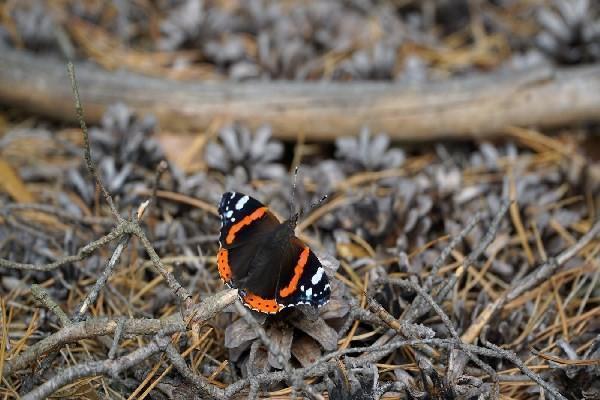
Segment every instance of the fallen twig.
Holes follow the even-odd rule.
[[[600,113],[600,81],[597,66],[556,69],[547,68],[426,84],[415,87],[377,83],[350,82],[252,83],[241,85],[227,82],[195,83],[152,78],[133,73],[112,73],[90,65],[79,65],[78,69],[90,122],[98,122],[107,106],[119,101],[124,102],[141,114],[151,113],[157,116],[162,127],[169,130],[205,131],[215,119],[243,121],[253,129],[264,123],[272,124],[274,135],[294,140],[299,132],[304,132],[307,141],[336,138],[341,132],[357,132],[367,123],[372,130],[386,132],[395,139],[416,140],[469,136],[488,137],[499,134],[508,126],[554,126],[585,120],[597,120]],[[0,102],[19,106],[61,119],[74,120],[63,83],[65,78],[63,64],[55,59],[4,49],[0,56]]]
[[[23,400],[31,400],[46,399],[57,390],[68,384],[84,377],[104,374],[116,377],[120,372],[128,369],[147,359],[153,355],[165,349],[169,344],[171,340],[167,333],[160,331],[150,343],[124,356],[117,359],[109,359],[102,361],[94,361],[76,365],[59,372],[47,381],[22,397]]]
[[[35,299],[39,301],[43,305],[50,311],[56,315],[62,325],[65,326],[71,324],[71,321],[64,311],[60,307],[50,296],[48,292],[42,287],[35,284],[31,286],[31,292]]]
[[[522,279],[517,282],[499,298],[495,302],[489,303],[472,324],[462,336],[462,340],[466,343],[472,343],[479,335],[482,329],[492,317],[496,313],[508,302],[512,301],[531,288],[539,284],[550,277],[553,273],[576,254],[600,233],[600,220],[598,220],[587,233],[580,238],[575,245],[565,250],[555,257],[550,258],[544,263],[532,271]]]
[[[56,351],[66,344],[76,342],[83,339],[94,338],[99,336],[115,334],[120,318],[92,318],[81,322],[76,322],[62,328],[57,332],[37,342],[12,359],[5,362],[3,376],[9,376],[17,371],[27,368],[39,358],[52,352]],[[123,324],[123,333],[141,335],[154,334],[158,332],[162,329],[169,334],[186,330],[186,326],[180,316],[176,315],[168,319],[161,320],[157,319],[127,319]]]

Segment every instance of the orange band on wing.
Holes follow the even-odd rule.
[[[226,244],[232,244],[236,234],[245,226],[260,218],[266,213],[267,207],[262,207],[257,209],[249,215],[245,217],[235,224],[231,226],[226,238]]]
[[[253,310],[258,311],[265,313],[276,313],[282,308],[275,299],[266,299],[262,297],[252,293],[247,293],[243,298],[243,302]]]
[[[224,282],[228,282],[232,280],[232,275],[231,268],[228,261],[228,250],[222,247],[217,254],[217,264],[219,273],[221,278]]]
[[[303,272],[309,256],[310,251],[308,247],[305,246],[303,251],[301,252],[300,257],[297,264],[294,269],[294,274],[289,284],[284,288],[280,290],[280,297],[286,297],[293,293],[297,288],[298,283]]]

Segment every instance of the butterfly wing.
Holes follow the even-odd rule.
[[[240,296],[245,305],[252,309],[265,313],[275,313],[286,307],[307,304],[317,307],[326,303],[330,296],[330,285],[324,269],[316,256],[302,241],[292,235],[283,247],[273,241],[273,233],[280,225],[278,219],[259,201],[242,193],[234,192],[226,192],[222,197],[219,207],[222,225],[220,239],[220,247],[217,257],[218,270],[221,277],[229,286],[240,289]]]
[[[244,304],[253,310],[265,313],[277,313],[282,307],[276,300],[278,271],[274,263],[278,261],[283,253],[273,246],[272,235],[267,234],[260,239],[237,246],[228,248],[222,247],[218,254],[218,266],[221,277],[228,285],[239,289],[239,295]]]
[[[323,267],[312,250],[296,237],[291,237],[287,246],[274,247],[269,240],[265,241],[252,260],[252,267],[247,277],[240,285],[240,295],[244,303],[251,309],[265,313],[275,313],[286,307],[290,307],[305,304],[317,307],[321,306],[328,302],[330,295],[330,284]],[[251,291],[245,288],[253,288]]]
[[[240,246],[251,240],[255,241],[259,237],[274,230],[279,224],[278,219],[259,201],[247,195],[237,192],[225,192],[221,199],[218,210],[221,220],[220,240],[219,241],[221,246],[227,248]]]
[[[296,305],[305,304],[317,307],[324,305],[329,301],[331,291],[329,281],[324,268],[312,250],[297,237],[292,237],[290,244],[292,250],[288,253],[292,255],[291,260],[283,259],[277,293],[277,301],[283,307],[298,306]]]
[[[277,218],[259,201],[247,195],[237,192],[225,192],[221,199],[218,210],[221,219],[220,248],[217,257],[217,263],[219,274],[222,280],[231,287],[239,287],[239,283],[246,280],[252,265],[252,261],[262,242],[279,224]]]

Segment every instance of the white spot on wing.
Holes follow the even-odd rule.
[[[311,297],[312,295],[312,288],[310,288],[306,290],[306,295],[307,297]]]
[[[311,279],[311,283],[314,285],[318,284],[318,283],[322,278],[324,271],[325,270],[321,267],[320,266],[314,276]]]
[[[231,200],[235,197],[236,193],[234,192],[232,192],[230,198]]]
[[[247,196],[244,196],[240,199],[238,201],[235,206],[236,211],[237,210],[241,210],[249,199],[249,196],[245,195]]]
[[[225,215],[226,218],[231,218],[233,214],[233,212],[234,211],[230,210],[226,212]]]

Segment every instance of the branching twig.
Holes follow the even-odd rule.
[[[454,287],[457,282],[467,270],[467,269],[477,258],[481,256],[494,240],[496,236],[502,220],[508,211],[512,202],[508,200],[504,200],[502,203],[498,212],[495,216],[480,243],[463,261],[461,267],[457,273],[451,276],[447,283],[441,288],[435,296],[436,302],[441,303]]]
[[[206,398],[225,399],[224,391],[210,384],[205,378],[194,373],[187,365],[184,359],[171,343],[165,349],[166,355],[177,370],[182,376],[193,384],[198,390],[201,398]]]
[[[374,299],[370,296],[367,296],[367,304],[370,309],[376,315],[388,326],[404,337],[409,338],[430,338],[435,336],[435,332],[431,329],[422,325],[411,324],[404,321],[399,321],[390,314]]]
[[[117,322],[117,326],[113,337],[113,341],[110,350],[109,348],[108,358],[110,359],[114,359],[116,355],[118,348],[119,341],[121,337],[123,332],[123,328],[126,320],[124,318],[120,318]]]
[[[40,302],[43,305],[50,311],[56,315],[62,325],[66,326],[71,324],[71,321],[64,311],[61,308],[51,297],[47,291],[42,287],[38,285],[34,284],[31,287],[31,292],[34,298]]]
[[[566,399],[554,386],[540,378],[539,375],[530,370],[519,358],[515,353],[501,348],[487,341],[483,335],[480,336],[482,344],[497,353],[503,358],[513,363],[526,375],[532,380],[536,382],[539,386],[548,391],[555,399],[566,400]]]
[[[82,339],[114,334],[119,323],[119,319],[99,318],[92,318],[81,322],[77,322],[63,328],[57,332],[29,347],[13,359],[6,362],[4,366],[3,376],[8,376],[21,369],[26,368],[37,359],[50,352],[58,350],[62,346],[68,343],[72,343]],[[131,334],[144,335],[158,333],[161,329],[168,334],[182,332],[187,329],[188,320],[183,320],[178,313],[164,319],[126,319],[123,325],[123,334]],[[228,306],[237,298],[237,290],[225,290],[205,299],[201,303],[190,308],[189,312],[193,322],[198,323],[208,320]]]
[[[431,269],[431,273],[427,282],[431,282],[432,279],[437,273],[450,254],[455,249],[457,245],[461,243],[464,239],[474,228],[481,220],[483,216],[483,212],[477,212],[471,219],[468,223],[466,227],[455,237],[451,241],[442,251],[433,264]],[[428,289],[431,287],[431,283],[426,283],[425,288]]]
[[[61,267],[87,258],[93,254],[96,250],[123,235],[125,227],[123,224],[120,224],[106,235],[97,240],[90,243],[81,248],[76,255],[67,256],[48,264],[28,264],[15,262],[4,259],[0,259],[0,267],[23,270],[40,271],[51,271]]]
[[[597,236],[600,234],[600,218],[586,234],[581,237],[574,245],[568,248],[555,257],[550,259],[546,262],[519,281],[520,282],[510,290],[506,297],[506,301],[512,301],[526,291],[537,285],[542,281],[550,277],[559,267],[563,265],[580,251]]]
[[[84,138],[84,156],[87,168],[90,174],[95,180],[102,192],[104,197],[108,204],[113,215],[117,221],[121,221],[122,219],[115,206],[112,198],[110,194],[107,190],[97,172],[93,161],[91,155],[90,145],[88,132],[83,113],[83,108],[80,99],[77,81],[73,64],[70,61],[67,66],[69,75],[71,81],[72,89],[75,101],[75,105],[77,116]]]
[[[439,290],[435,298],[438,303],[443,301],[470,264],[480,256],[491,243],[494,239],[496,235],[502,220],[509,208],[511,201],[505,200],[502,204],[498,212],[491,223],[484,237],[480,243],[463,261],[461,269],[455,274],[446,280],[446,284]],[[430,309],[430,305],[418,296],[417,296],[404,316],[403,321],[412,322],[426,314]]]
[[[467,343],[472,343],[479,335],[483,328],[496,312],[498,312],[506,303],[515,299],[526,291],[547,279],[561,266],[574,256],[584,247],[600,233],[600,220],[598,220],[586,234],[579,239],[575,245],[565,250],[555,257],[550,258],[544,263],[535,269],[522,279],[517,282],[501,296],[496,300],[485,307],[468,329],[462,336],[463,341]]]
[[[156,271],[164,278],[167,284],[175,294],[177,296],[182,300],[188,309],[191,305],[191,295],[188,290],[184,288],[166,268],[142,229],[139,224],[130,222],[129,224],[130,232],[131,233],[137,236],[150,258]]]
[[[75,312],[73,316],[73,321],[80,321],[90,305],[94,303],[100,291],[104,286],[108,280],[120,258],[123,251],[127,246],[131,235],[125,233],[120,239],[111,257],[107,263],[100,276],[81,304]]]
[[[58,373],[43,384],[33,390],[21,398],[24,400],[31,400],[46,399],[57,390],[64,386],[81,378],[90,376],[101,375],[107,375],[115,377],[122,371],[126,370],[136,365],[157,353],[164,350],[169,344],[171,339],[166,332],[159,332],[150,343],[132,352],[127,355],[114,360],[109,359],[102,361],[94,361],[76,365],[68,368]]]
[[[430,295],[417,284],[409,280],[406,280],[407,285],[417,292],[430,306],[440,318],[456,342],[456,344],[460,349],[466,353],[468,357],[487,373],[488,373],[494,382],[495,386],[495,392],[493,398],[497,399],[499,395],[499,381],[495,370],[490,366],[474,354],[465,346],[449,318],[446,314]]]
[[[56,351],[66,344],[76,342],[79,340],[114,334],[120,319],[98,318],[93,318],[82,322],[77,322],[63,328],[57,332],[43,339],[29,347],[12,359],[5,362],[3,376],[9,376],[17,371],[28,367],[41,357],[52,352]],[[129,319],[124,322],[123,329],[123,334],[132,334],[141,335],[154,334],[158,332],[162,329],[168,333],[182,332],[186,330],[186,326],[179,316],[176,315],[171,318],[162,320],[156,319]]]
[[[239,301],[235,303],[237,310],[251,327],[257,332],[261,340],[267,348],[276,358],[279,363],[286,373],[292,387],[293,388],[298,386],[313,398],[322,399],[321,395],[316,393],[307,385],[303,382],[303,378],[294,371],[289,362],[275,346],[266,333],[262,326],[259,325],[251,314]]]

